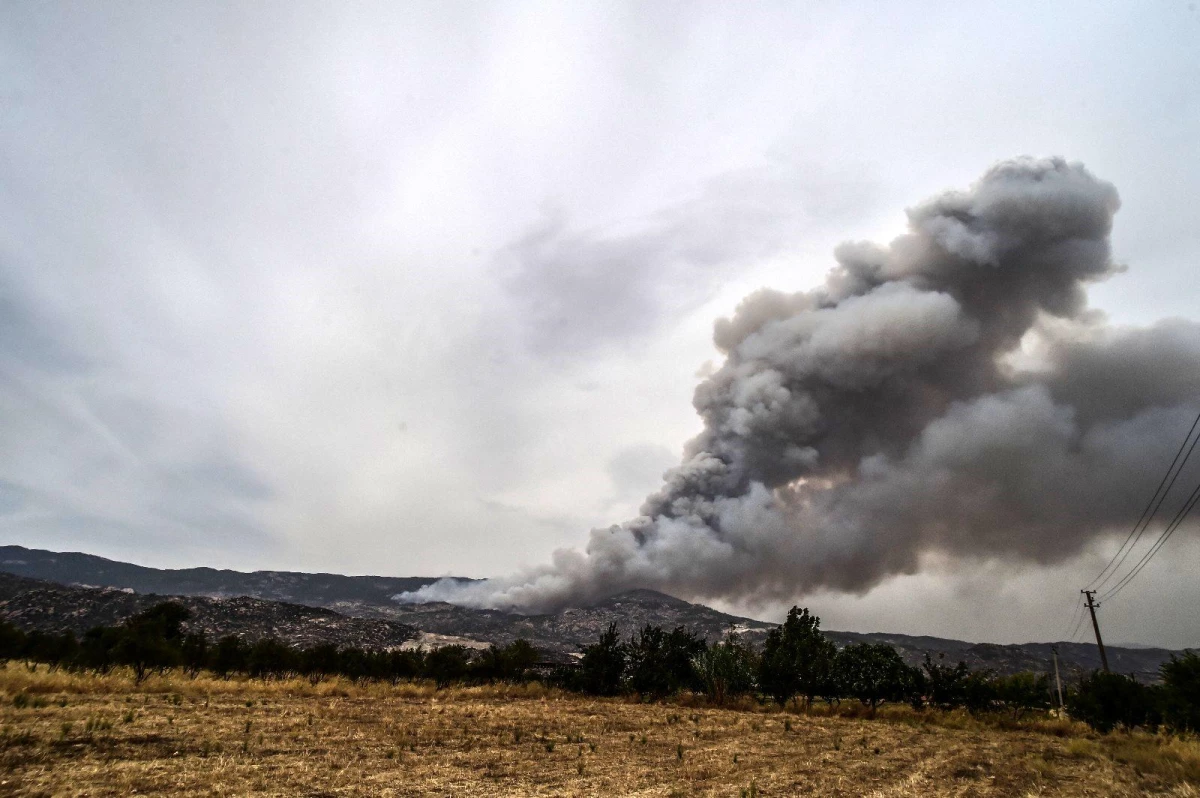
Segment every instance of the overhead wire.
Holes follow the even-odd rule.
[[[1187,462],[1200,439],[1200,434],[1193,439],[1193,435],[1200,424],[1200,413],[1198,413],[1163,477],[1139,518],[1120,547],[1100,573],[1089,582],[1086,587],[1099,589],[1113,577],[1140,541]],[[1180,463],[1180,457],[1184,452],[1186,446],[1187,451]]]
[[[1085,614],[1084,610],[1085,606],[1081,595],[1076,604],[1076,612],[1072,619],[1072,630],[1066,639],[1070,642],[1075,642],[1077,636],[1084,619]]]
[[[1102,596],[1100,600],[1109,600],[1121,592],[1148,564],[1167,541],[1182,524],[1193,508],[1200,500],[1200,483],[1198,483],[1167,527],[1151,547],[1121,580]]]

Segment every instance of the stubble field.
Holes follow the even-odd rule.
[[[962,716],[892,707],[873,719],[824,713],[807,714],[748,706],[737,709],[590,699],[531,686],[435,690],[428,685],[359,686],[340,681],[312,685],[300,680],[270,683],[167,676],[137,686],[125,675],[98,677],[30,671],[12,662],[0,675],[0,795],[102,796],[140,794],[164,795],[411,796],[549,795],[904,796],[1148,795],[1199,796],[1200,744],[1146,735],[1090,735],[1077,725],[1049,719],[1008,728]]]

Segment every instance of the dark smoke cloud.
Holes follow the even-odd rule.
[[[1087,307],[1085,286],[1120,271],[1110,256],[1109,233],[1119,202],[1115,187],[1060,159],[1020,159],[996,165],[968,190],[949,192],[908,211],[909,231],[885,247],[864,243],[843,244],[823,286],[793,295],[765,289],[746,298],[731,318],[717,322],[714,339],[726,362],[697,388],[694,403],[705,427],[633,522],[593,531],[586,552],[557,551],[550,566],[469,586],[438,584],[405,599],[446,599],[469,604],[548,609],[634,587],[651,587],[690,597],[750,600],[789,599],[820,588],[863,593],[891,575],[916,572],[927,555],[1052,563],[1074,556],[1096,537],[1132,525],[1164,464],[1196,412],[1200,388],[1200,325],[1175,320],[1144,329],[1115,329]]]

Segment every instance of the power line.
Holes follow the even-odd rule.
[[[1099,653],[1103,668],[1106,673],[1110,670],[1106,652],[1103,642],[1095,611],[1098,606],[1094,600],[1094,591],[1090,590],[1082,590],[1081,592],[1086,598],[1087,608],[1089,611]]]
[[[1070,636],[1068,639],[1071,642],[1076,642],[1084,621],[1087,616],[1086,609],[1086,605],[1081,596],[1079,601],[1078,610],[1079,610],[1078,619]]]
[[[1198,484],[1162,534],[1142,558],[1121,581],[1107,592],[1103,598],[1106,600],[1115,596],[1141,571],[1174,533],[1186,518],[1200,498],[1200,484]]]
[[[1196,487],[1164,531],[1138,563],[1131,569],[1129,573],[1103,596],[1101,600],[1108,600],[1117,595],[1144,568],[1184,521],[1193,508],[1200,500],[1200,482]]]
[[[1074,613],[1068,623],[1066,628],[1071,630],[1069,636],[1062,639],[1072,641],[1082,620],[1083,603],[1082,598],[1078,598],[1075,603]]]
[[[1100,588],[1115,575],[1142,537],[1178,477],[1200,438],[1191,439],[1200,422],[1199,413],[1181,444],[1163,477],[1139,518],[1116,553],[1100,573],[1088,583],[1088,587]],[[1178,462],[1181,455],[1186,446],[1187,450],[1182,462]],[[1188,441],[1192,440],[1190,448]]]

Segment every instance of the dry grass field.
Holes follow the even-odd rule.
[[[302,681],[267,683],[167,676],[136,686],[128,676],[95,677],[30,671],[12,663],[0,673],[0,795],[96,796],[123,795],[440,796],[525,795],[917,796],[1138,795],[1200,796],[1200,744],[1145,735],[1096,736],[1073,724],[1048,719],[1005,729],[961,715],[892,708],[870,720],[852,715],[802,714],[760,708],[724,709],[589,699],[531,686],[434,690],[426,685],[360,686],[337,681],[314,686]]]

